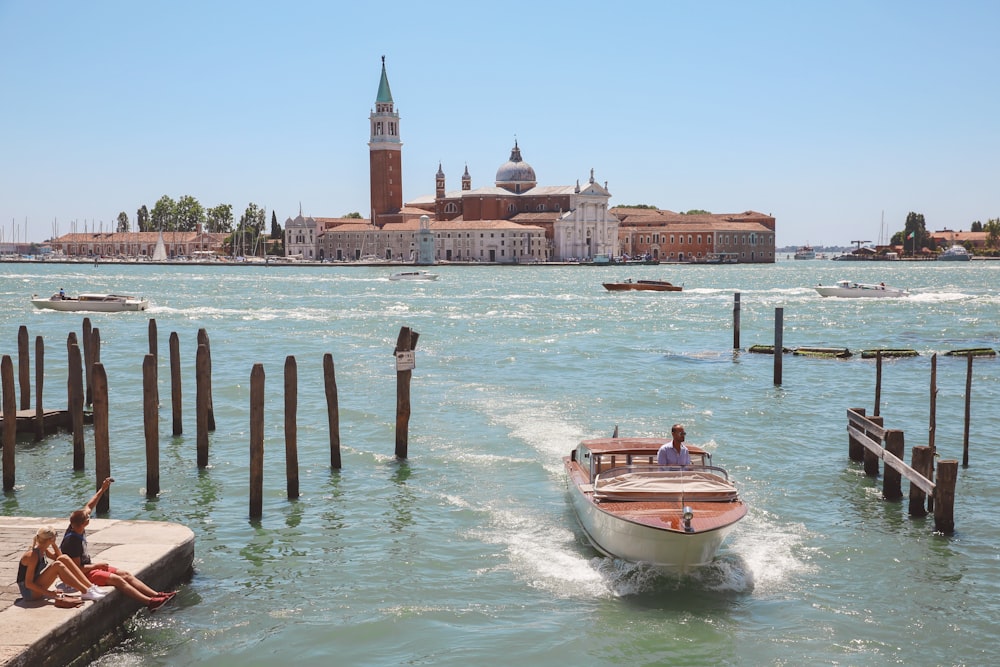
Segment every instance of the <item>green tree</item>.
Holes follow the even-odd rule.
[[[352,212],[342,216],[343,218],[354,219],[362,219],[361,213],[357,212]]]
[[[206,218],[206,230],[211,233],[231,233],[233,230],[233,213],[231,204],[221,204],[208,210]]]
[[[176,203],[174,207],[174,213],[176,228],[177,231],[196,231],[200,225],[204,225],[205,219],[206,218],[204,209],[198,201],[193,197],[189,195],[184,195]]]
[[[989,248],[996,249],[1000,249],[1000,219],[989,219],[987,223],[983,226],[986,233],[986,243]]]
[[[157,202],[150,213],[150,227],[152,231],[172,231],[176,230],[175,211],[176,204],[172,198],[167,195],[163,195]]]
[[[233,243],[236,253],[240,255],[257,254],[261,252],[258,241],[266,220],[266,212],[254,203],[249,203],[244,213],[241,217],[234,236]]]
[[[146,205],[142,205],[137,211],[136,226],[139,232],[153,231],[150,222],[150,215]]]
[[[904,252],[915,255],[919,249],[933,244],[926,231],[924,216],[911,211],[907,216],[902,236]]]
[[[273,240],[281,239],[283,234],[282,228],[278,222],[277,216],[275,211],[272,211],[272,215],[269,238]]]
[[[642,204],[631,204],[627,205],[625,204],[615,205],[614,209],[615,208],[630,208],[641,209],[658,210],[657,206]]]
[[[130,231],[129,226],[129,220],[127,214],[123,211],[118,214],[116,232],[119,233],[125,233]]]
[[[983,223],[980,221],[975,221],[971,223],[971,227],[970,231],[975,232],[983,232]]]
[[[706,210],[700,209],[693,209],[681,214],[685,215],[708,214],[712,213]]]

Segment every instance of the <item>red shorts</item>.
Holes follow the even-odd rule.
[[[87,574],[89,580],[96,585],[101,586],[106,586],[111,585],[108,581],[109,576],[117,572],[116,568],[108,565],[107,569],[91,569]]]

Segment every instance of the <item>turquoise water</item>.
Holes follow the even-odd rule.
[[[773,343],[775,308],[783,308],[785,347],[916,348],[922,356],[884,362],[881,411],[887,427],[905,430],[907,447],[927,443],[931,354],[953,348],[1000,347],[1000,263],[851,265],[820,260],[761,266],[522,267],[435,267],[437,283],[389,282],[390,268],[0,264],[0,349],[15,361],[18,326],[46,340],[46,405],[65,406],[65,337],[81,329],[82,315],[32,310],[31,293],[110,291],[143,294],[153,301],[148,313],[92,314],[109,380],[113,475],[110,518],[168,520],[188,525],[197,533],[195,574],[175,601],[154,615],[137,615],[129,640],[98,661],[102,665],[478,665],[997,664],[1000,654],[992,634],[1000,614],[1000,525],[994,469],[1000,449],[998,361],[975,360],[969,468],[959,468],[954,537],[934,536],[932,520],[908,518],[905,505],[880,501],[879,486],[847,460],[846,409],[874,406],[875,362],[784,357],[782,386],[773,385],[773,357],[733,351],[733,293],[741,293],[741,347]],[[581,438],[608,435],[617,423],[623,435],[664,435],[673,422],[685,422],[690,442],[708,447],[740,486],[751,510],[710,567],[684,580],[601,557],[584,543],[569,506],[560,460]],[[93,493],[94,472],[72,473],[71,439],[65,434],[17,444],[17,491],[0,499],[4,515],[65,515]],[[140,370],[152,317],[159,333],[161,496],[146,500]],[[941,457],[961,460],[966,360],[938,356],[936,442]],[[249,521],[249,377],[256,362],[266,373],[264,507],[261,521]],[[413,379],[408,461],[394,459],[396,381],[392,351],[401,325],[421,333]],[[210,435],[210,468],[196,469],[194,361],[198,328],[211,336],[216,431]],[[300,499],[285,497],[282,373],[289,354],[298,362]],[[910,288],[909,300],[823,300],[809,286],[844,278]],[[330,471],[322,362],[327,352],[333,355],[339,392],[343,470]],[[183,361],[184,435],[171,437],[168,336],[178,333]],[[682,293],[606,293],[599,282],[629,278],[661,278],[686,285]]]

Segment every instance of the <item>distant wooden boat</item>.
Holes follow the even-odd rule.
[[[605,438],[584,441],[563,459],[572,503],[587,538],[599,552],[628,561],[647,563],[659,568],[682,573],[707,564],[713,560],[724,539],[748,512],[724,469],[711,465],[710,453],[688,444],[691,462],[688,466],[657,466],[657,453],[660,446],[670,442],[669,438]]]
[[[46,298],[41,298],[36,295],[32,297],[31,302],[36,308],[70,312],[109,312],[142,311],[146,310],[148,306],[148,300],[133,296],[124,295],[87,293],[74,297],[62,295],[58,293]]]
[[[674,292],[683,290],[683,286],[678,286],[666,281],[658,280],[642,280],[634,281],[630,279],[619,283],[602,283],[605,289],[609,291],[670,291]]]

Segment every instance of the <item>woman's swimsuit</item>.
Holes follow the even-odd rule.
[[[39,597],[37,593],[26,586],[27,566],[23,563],[19,563],[19,567],[17,575],[17,581],[22,597],[26,601],[31,601]],[[48,564],[45,558],[44,554],[40,548],[34,548],[33,550],[37,556],[33,578],[34,581],[44,571]]]

